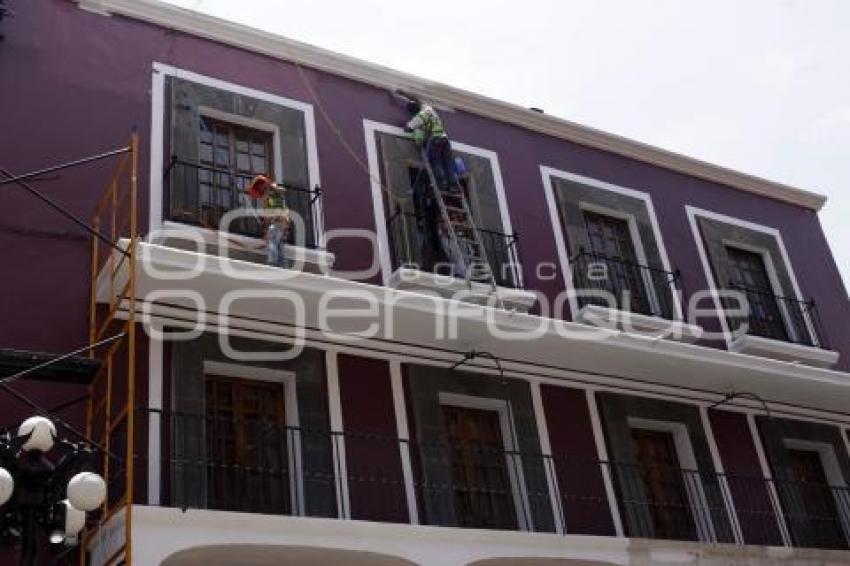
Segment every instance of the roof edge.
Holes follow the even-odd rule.
[[[401,89],[462,110],[589,147],[602,150],[681,173],[816,211],[820,210],[827,200],[824,195],[737,171],[573,122],[395,70],[244,25],[168,4],[158,0],[70,0],[82,9],[104,15],[119,15],[314,68],[361,82],[388,89]]]

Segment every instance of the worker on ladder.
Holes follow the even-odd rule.
[[[291,223],[290,212],[285,199],[285,188],[275,183],[265,175],[257,175],[246,189],[246,193],[253,198],[259,200],[264,209],[263,219],[262,223],[264,228],[267,250],[267,264],[272,266],[286,268],[290,266],[290,262],[286,256],[285,247],[290,235]]]
[[[405,126],[405,131],[413,134],[414,141],[419,148],[425,147],[425,153],[432,169],[440,190],[460,191],[451,145],[441,119],[437,113],[431,106],[411,98],[407,101],[406,106],[412,117]]]

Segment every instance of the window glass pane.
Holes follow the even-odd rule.
[[[248,155],[240,152],[237,156],[237,169],[240,171],[251,171],[251,166],[250,159]]]
[[[253,157],[252,162],[253,160],[252,167],[253,165],[252,171],[256,173],[267,173],[269,172],[267,168],[266,159],[261,157]]]
[[[237,139],[236,144],[236,148],[237,152],[241,152],[246,153],[249,151],[249,144],[247,140],[243,139]]]
[[[266,144],[261,140],[254,140],[254,142],[252,145],[252,154],[259,156],[266,156]]]
[[[199,150],[199,158],[202,163],[212,163],[212,146],[208,144],[201,143]]]
[[[216,157],[215,161],[217,168],[228,168],[230,159],[229,152],[225,149],[220,148],[216,148],[215,157]]]
[[[211,194],[211,189],[210,185],[202,182],[199,186],[199,200],[202,202],[209,202]]]

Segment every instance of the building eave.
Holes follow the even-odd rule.
[[[351,346],[367,351],[422,356],[452,364],[471,349],[498,354],[505,371],[515,371],[520,375],[544,375],[559,379],[573,377],[600,384],[684,390],[719,401],[729,392],[744,391],[781,406],[832,413],[847,421],[850,384],[847,373],[620,331],[589,327],[584,324],[460,303],[442,297],[403,291],[316,274],[291,271],[141,242],[138,251],[136,314],[148,323],[171,328],[207,329],[235,336],[245,332],[269,342],[293,343],[293,338],[315,344]],[[97,297],[102,304],[110,301],[108,285],[99,285]],[[127,276],[127,261],[117,273],[118,289]],[[187,274],[179,279],[158,279],[160,273]]]
[[[827,202],[824,195],[750,175],[582,125],[573,122],[388,68],[250,27],[165,3],[158,0],[70,0],[86,10],[105,15],[119,15],[320,70],[386,89],[400,89],[455,108],[589,147],[609,152],[691,176],[728,186],[740,190],[817,211]]]

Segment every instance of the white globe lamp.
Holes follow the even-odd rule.
[[[83,511],[76,508],[66,499],[61,502],[65,508],[64,538],[75,537],[85,527],[86,517],[86,513]]]
[[[22,448],[27,451],[34,451],[47,452],[51,450],[54,444],[56,433],[56,429],[53,423],[47,418],[39,416],[35,416],[27,419],[19,426],[18,433],[18,437],[28,437]]]
[[[67,496],[72,506],[78,510],[85,512],[93,511],[99,507],[104,502],[106,495],[106,485],[104,479],[98,474],[91,472],[81,472],[72,477],[67,486]]]
[[[8,502],[14,491],[14,480],[9,471],[4,468],[0,468],[0,506]]]

